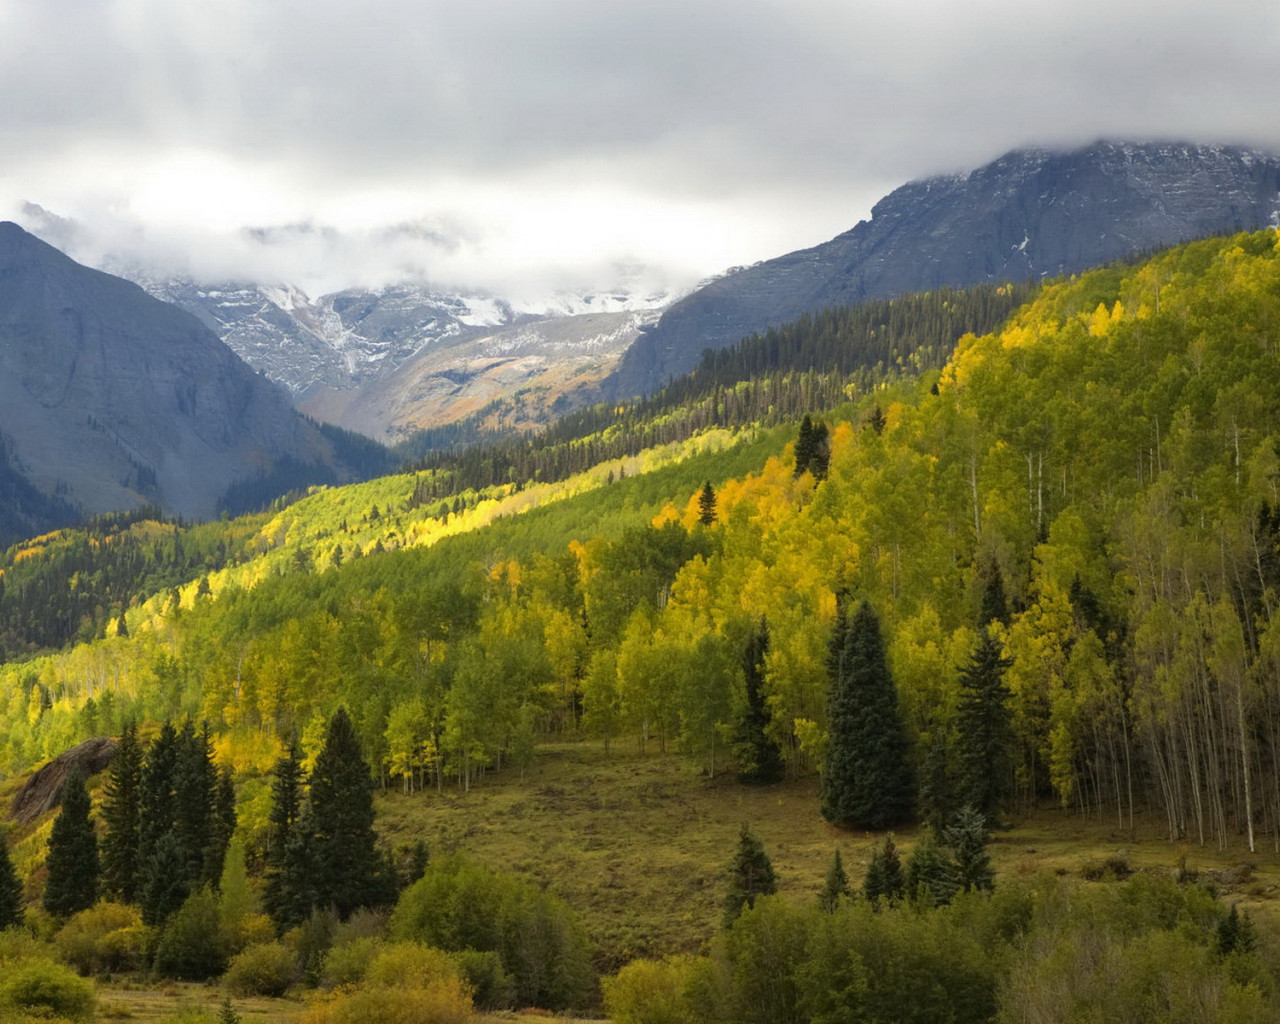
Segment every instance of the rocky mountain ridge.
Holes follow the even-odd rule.
[[[1070,152],[1041,149],[1019,149],[969,173],[933,177],[904,184],[874,206],[871,218],[830,241],[726,274],[674,303],[625,355],[609,388],[618,397],[647,393],[695,366],[704,349],[725,347],[749,335],[820,309],[935,288],[1060,275],[1204,235],[1274,224],[1280,204],[1280,159],[1253,150],[1221,146],[1101,142]]]
[[[0,223],[0,432],[6,441],[8,462],[40,493],[57,496],[88,514],[154,503],[171,514],[200,519],[216,514],[218,503],[232,484],[268,475],[281,464],[316,467],[336,477],[343,476],[330,443],[292,407],[284,390],[251,369],[192,315],[149,296],[134,283],[82,266],[13,223]]]

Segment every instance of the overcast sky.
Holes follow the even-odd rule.
[[[20,219],[24,201],[83,224],[76,255],[91,261],[105,249],[142,251],[203,276],[277,276],[312,291],[416,275],[438,284],[510,290],[654,283],[687,286],[703,276],[825,240],[867,217],[875,200],[908,179],[977,166],[1022,145],[1070,146],[1105,137],[1242,143],[1280,151],[1280,5],[1272,0],[842,0],[54,0],[0,0],[0,215]]]

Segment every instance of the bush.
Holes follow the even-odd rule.
[[[379,944],[380,946],[367,965],[362,986],[357,990],[345,989],[313,1004],[303,1018],[303,1024],[461,1024],[471,1019],[473,1007],[469,992],[452,957],[442,951],[414,943]],[[352,942],[334,952],[372,941],[365,939]]]
[[[385,947],[384,940],[377,938],[362,937],[354,939],[330,950],[325,958],[321,977],[322,983],[328,987],[353,987],[363,981],[369,966],[373,960]]]
[[[300,970],[294,953],[280,942],[271,942],[249,946],[232,958],[223,980],[231,992],[240,996],[254,995],[279,998],[300,976]]]
[[[94,1014],[95,998],[91,984],[75,975],[70,969],[49,961],[33,960],[4,972],[0,977],[0,1008],[11,1013],[0,1013],[0,1017],[7,1020],[13,1019],[10,1015],[25,1014],[35,1017],[59,1017],[74,1020],[90,1020]]]
[[[516,1004],[556,1010],[587,1004],[594,995],[595,978],[589,944],[575,916],[564,902],[529,883],[457,856],[433,862],[420,880],[405,890],[391,917],[390,932],[395,940],[420,942],[449,951],[473,950],[497,953],[514,986]]]
[[[503,967],[500,958],[497,953],[464,950],[450,954],[464,981],[472,991],[474,1003],[481,1009],[488,1011],[511,1009],[515,998],[514,983]]]
[[[164,975],[186,980],[204,980],[223,973],[227,960],[227,941],[221,929],[217,900],[207,887],[192,894],[165,924],[156,949],[156,969]]]
[[[135,908],[115,903],[100,903],[72,916],[54,938],[61,957],[84,975],[93,975],[97,973],[140,969],[144,964],[149,933]]]
[[[465,1024],[472,1019],[472,1004],[460,987],[455,989],[443,988],[438,990],[378,989],[337,993],[312,1004],[301,1018],[301,1024]]]
[[[688,956],[673,956],[660,961],[637,960],[625,966],[614,977],[603,980],[603,992],[606,1011],[614,1024],[691,1024],[699,1019],[687,997],[687,992],[700,961]]]

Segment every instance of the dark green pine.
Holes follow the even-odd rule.
[[[186,871],[188,865],[174,830],[170,830],[162,835],[152,849],[139,874],[139,906],[144,923],[154,927],[162,924],[182,906],[192,891]]]
[[[905,887],[902,865],[895,845],[891,836],[886,836],[882,846],[875,850],[864,881],[863,894],[871,902],[877,904],[882,900],[895,904],[903,895]]]
[[[310,914],[313,902],[308,838],[303,831],[302,774],[300,751],[294,742],[285,756],[277,760],[274,770],[271,811],[269,815],[264,894],[264,906],[278,928],[283,931],[300,923]]]
[[[61,807],[48,841],[47,874],[42,906],[54,917],[64,918],[92,906],[98,896],[99,860],[97,840],[90,814],[90,799],[81,773],[76,768],[67,779],[61,792]]]
[[[8,842],[0,831],[0,931],[12,926],[22,925],[25,915],[24,910],[23,889],[9,854]]]
[[[905,871],[905,887],[909,898],[928,906],[939,906],[949,903],[959,887],[954,861],[938,842],[935,832],[931,829],[925,829],[907,860]]]
[[[211,743],[207,725],[198,733],[188,720],[179,734],[174,775],[174,831],[183,860],[185,874],[192,890],[202,881],[216,881],[205,876],[206,853],[211,843],[216,779],[216,771],[212,759]]]
[[[810,415],[806,414],[802,420],[794,450],[795,461],[794,474],[797,478],[811,468],[816,452],[817,441],[815,436],[813,423]]]
[[[821,909],[832,914],[837,908],[841,900],[846,898],[851,894],[847,875],[843,867],[840,851],[838,846],[835,850],[824,879],[824,885],[819,897],[819,905]]]
[[[123,902],[133,903],[137,896],[139,861],[139,839],[140,791],[143,750],[138,740],[135,722],[129,722],[124,727],[111,760],[102,807],[105,832],[102,843],[102,877],[104,889]]]
[[[985,817],[972,806],[966,806],[956,816],[952,824],[943,832],[943,840],[952,850],[958,887],[963,890],[991,890],[994,886],[994,874],[987,849],[988,836]]]
[[[172,830],[174,825],[174,780],[178,751],[178,735],[171,723],[165,722],[157,738],[150,744],[142,761],[139,786],[138,858],[139,868],[148,862],[161,837]]]
[[[699,495],[699,522],[705,526],[710,526],[715,523],[717,516],[717,496],[711,484],[708,480]]]
[[[960,797],[990,821],[997,820],[1012,791],[1012,732],[1009,693],[1002,680],[1010,662],[1002,657],[1001,644],[984,628],[976,649],[960,675],[960,697],[956,720],[956,730],[959,742],[961,766]]]
[[[780,748],[768,732],[771,719],[764,692],[764,661],[769,645],[769,633],[767,623],[762,620],[758,629],[752,633],[742,658],[745,686],[745,704],[737,732],[738,779],[744,783],[761,784],[776,782],[782,778],[784,767]]]
[[[325,743],[318,756],[309,781],[310,810],[309,827],[317,906],[332,906],[343,921],[358,907],[374,905],[378,900],[377,881],[382,873],[382,864],[375,848],[373,782],[352,722],[345,708],[339,708],[330,721]]]
[[[728,886],[723,906],[725,927],[730,926],[745,909],[752,907],[758,896],[776,893],[776,878],[770,861],[761,843],[744,823],[741,829],[738,845],[728,871]]]
[[[216,774],[213,812],[210,830],[210,841],[205,853],[205,864],[204,877],[216,886],[220,883],[227,850],[229,846],[237,824],[234,783],[232,769],[224,765]]]
[[[821,813],[832,824],[878,830],[909,819],[913,802],[912,781],[903,727],[899,716],[896,689],[888,670],[878,617],[867,601],[859,604],[852,616],[839,612],[829,654],[828,725],[828,747],[821,783]]]

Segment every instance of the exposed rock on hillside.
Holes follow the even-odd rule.
[[[9,817],[22,825],[29,824],[58,805],[64,782],[77,767],[85,778],[105,770],[109,764],[118,742],[109,737],[98,737],[87,740],[63,753],[37,770],[16,794],[10,808]]]

